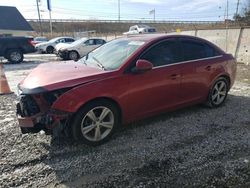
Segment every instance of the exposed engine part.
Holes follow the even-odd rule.
[[[40,112],[40,109],[38,105],[32,96],[28,95],[21,95],[20,101],[17,105],[17,114],[21,115],[21,117],[29,117],[34,115]]]

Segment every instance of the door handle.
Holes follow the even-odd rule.
[[[174,80],[180,77],[180,75],[178,74],[173,74],[170,76],[172,80]]]
[[[207,66],[205,69],[205,70],[210,71],[211,70],[211,66]]]

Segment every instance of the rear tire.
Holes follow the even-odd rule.
[[[72,135],[75,140],[80,141],[88,145],[96,146],[101,144],[109,140],[117,128],[119,123],[119,114],[117,109],[113,104],[108,101],[104,100],[98,100],[90,103],[85,106],[79,110],[73,120],[72,125]]]
[[[54,51],[54,47],[50,46],[49,45],[46,49],[46,51],[48,54],[52,54]]]
[[[7,54],[7,58],[10,63],[19,63],[23,61],[23,54],[21,50],[17,49],[10,49],[12,50],[8,50]]]
[[[221,106],[225,101],[227,97],[229,89],[229,84],[227,79],[223,77],[221,77],[217,79],[214,84],[210,90],[207,102],[206,105],[212,108],[215,108]]]

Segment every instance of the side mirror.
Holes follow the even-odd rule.
[[[132,70],[133,73],[141,73],[151,70],[153,68],[153,64],[150,62],[146,60],[140,59],[136,62],[136,65]]]

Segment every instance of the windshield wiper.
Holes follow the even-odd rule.
[[[99,60],[94,57],[91,57],[98,63],[96,64],[104,70],[106,70],[104,66],[103,67],[103,63],[102,65]]]
[[[77,62],[85,64],[87,66],[86,60],[84,60],[83,58],[77,61]]]

